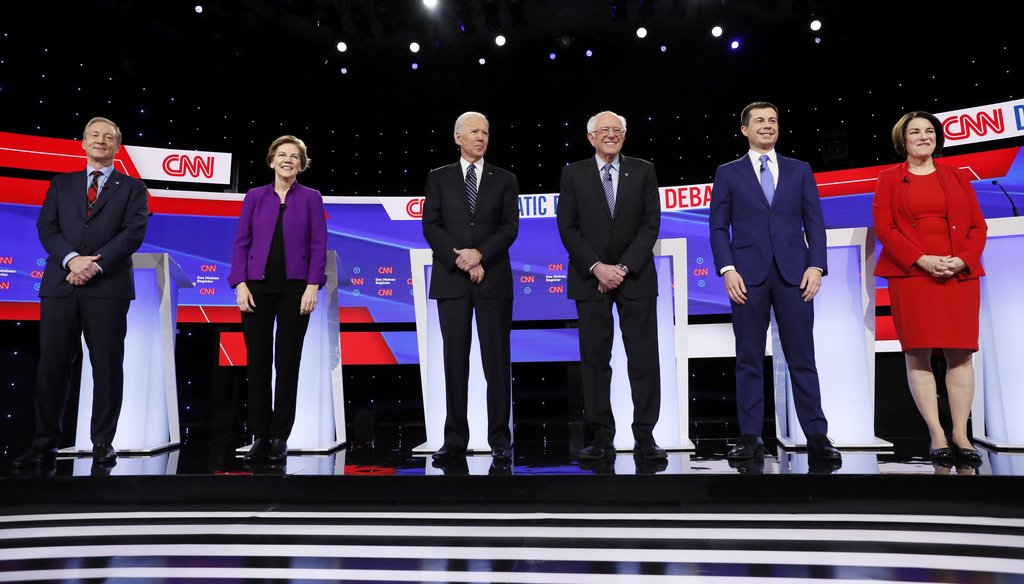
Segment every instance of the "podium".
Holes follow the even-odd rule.
[[[127,317],[124,360],[124,394],[117,431],[112,446],[121,454],[149,454],[178,446],[180,442],[174,348],[175,344],[178,288],[192,285],[178,264],[166,253],[137,253],[132,256],[134,267],[135,300],[131,302]],[[92,450],[90,427],[94,385],[89,353],[83,337],[82,345],[83,355],[76,437],[74,446],[60,450],[61,454],[89,454]]]
[[[1021,415],[1024,411],[1024,345],[1020,342],[1024,334],[1024,267],[1021,258],[1024,253],[1024,217],[1008,217],[988,220],[988,239],[981,259],[987,276],[981,277],[980,350],[974,356],[976,388],[972,409],[972,432],[975,439],[997,450],[1024,449],[1024,422]]]
[[[327,282],[318,292],[317,306],[311,314],[302,349],[296,401],[296,416],[288,444],[289,454],[323,454],[338,449],[346,443],[346,431],[343,382],[340,346],[337,263],[338,259],[336,250],[328,250],[326,268]],[[247,452],[251,445],[247,445],[235,450],[239,452]],[[276,370],[272,375],[272,394],[276,379]]]
[[[686,239],[657,240],[654,251],[659,283],[658,319],[659,352],[661,371],[661,412],[654,434],[658,443],[668,450],[693,450],[694,446],[688,437],[688,400]],[[442,342],[435,301],[427,297],[433,252],[427,248],[410,250],[425,426],[427,441],[413,449],[418,453],[434,452],[442,446],[444,421],[446,416],[445,386]],[[611,362],[613,370],[612,385],[612,405],[617,427],[615,449],[632,450],[634,437],[629,429],[632,421],[632,400],[626,370],[626,358],[618,326],[618,315],[613,312],[615,332]],[[470,428],[469,452],[491,452],[487,441],[486,392],[473,390],[485,386],[475,319],[472,325],[472,347],[470,353],[470,372],[467,414]]]
[[[873,275],[876,251],[874,230],[865,228],[827,230],[827,258],[829,271],[814,302],[814,346],[821,391],[822,408],[829,423],[829,435],[836,447],[852,449],[884,449],[893,444],[874,436],[875,352],[875,281]],[[785,448],[806,446],[806,438],[797,419],[790,375],[773,313],[771,319],[771,340],[777,433],[780,444]]]

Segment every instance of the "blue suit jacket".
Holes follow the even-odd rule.
[[[132,254],[142,245],[149,217],[146,185],[142,181],[125,175],[115,170],[107,180],[90,215],[86,216],[87,180],[85,170],[56,176],[52,179],[41,208],[37,224],[39,238],[48,255],[39,293],[40,297],[62,297],[70,295],[74,287],[66,281],[68,270],[63,267],[62,261],[72,250],[81,255],[102,255],[97,263],[103,271],[80,288],[89,296],[108,298],[134,298],[135,293],[132,270]]]
[[[806,269],[811,266],[821,268],[827,275],[826,236],[819,195],[810,166],[804,162],[777,155],[779,178],[772,205],[768,204],[748,155],[737,160],[721,165],[717,170],[713,184],[709,223],[711,244],[717,273],[725,266],[733,264],[747,285],[758,285],[766,280],[773,260],[786,282],[798,286]]]

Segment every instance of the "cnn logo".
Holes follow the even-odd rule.
[[[191,156],[185,155],[173,154],[164,158],[162,165],[162,169],[168,176],[179,177],[183,177],[187,174],[198,179],[201,175],[208,179],[213,178],[215,158],[212,156],[204,157],[199,155]]]

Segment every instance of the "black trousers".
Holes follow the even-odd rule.
[[[488,443],[492,448],[507,448],[511,446],[511,384],[510,361],[510,331],[512,316],[512,299],[485,298],[476,287],[472,287],[469,293],[460,298],[438,299],[437,304],[443,343],[447,411],[444,434],[444,445],[453,449],[464,450],[469,443],[468,404],[469,355],[472,337],[472,318],[475,309],[482,364],[487,385]]]
[[[93,444],[111,443],[115,434],[122,404],[124,377],[123,369],[124,347],[130,298],[103,298],[91,297],[76,287],[69,296],[57,298],[40,298],[40,355],[36,385],[36,431],[33,443],[43,448],[60,447],[63,417],[70,389],[72,364],[81,354],[81,338],[84,334],[93,371],[94,386],[90,434]]]
[[[280,284],[267,284],[253,280],[247,283],[256,305],[252,313],[242,313],[243,333],[247,348],[248,396],[248,413],[249,429],[255,438],[287,440],[294,425],[300,360],[304,338],[309,322],[309,315],[300,315],[300,303],[307,284],[303,281],[291,280]],[[276,374],[276,384],[273,394],[273,409],[271,405],[271,393],[272,363]],[[274,333],[275,321],[277,325],[276,340]]]
[[[581,360],[581,378],[586,424],[592,433],[594,444],[611,445],[615,434],[615,424],[610,399],[612,370],[610,363],[613,340],[613,327],[612,304],[618,307],[620,327],[627,360],[627,369],[634,409],[632,427],[635,442],[653,441],[653,431],[660,414],[660,368],[657,329],[656,297],[629,299],[614,294],[598,300],[581,300],[576,302],[579,321],[579,341]]]

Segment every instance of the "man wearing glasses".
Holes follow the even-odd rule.
[[[667,453],[657,445],[652,434],[660,413],[660,374],[656,318],[657,278],[652,250],[660,229],[660,206],[655,168],[650,162],[620,155],[626,132],[626,119],[610,110],[590,118],[587,124],[588,138],[597,155],[564,167],[561,177],[557,219],[561,239],[569,255],[568,297],[575,300],[578,314],[582,389],[586,423],[593,440],[577,454],[581,460],[597,460],[613,456],[615,427],[610,400],[611,368],[610,363],[613,334],[612,304],[616,305],[627,358],[634,410],[632,429],[635,441],[634,455],[646,459],[664,459]]]

